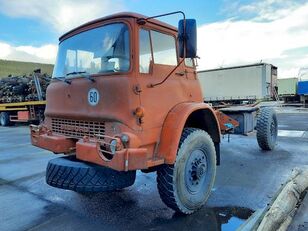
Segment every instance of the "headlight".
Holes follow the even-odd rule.
[[[110,142],[110,150],[113,155],[115,155],[117,146],[117,141],[118,140],[114,139]]]

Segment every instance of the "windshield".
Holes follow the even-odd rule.
[[[60,43],[56,62],[53,73],[53,78],[66,77],[64,76],[84,73],[89,74],[107,73],[118,72],[125,72],[129,70],[130,64],[129,33],[128,26],[123,23],[114,23],[80,33],[67,39]]]

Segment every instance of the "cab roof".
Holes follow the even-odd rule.
[[[130,12],[121,12],[119,13],[118,13],[103,17],[96,19],[81,25],[73,29],[62,35],[59,39],[59,41],[61,41],[70,34],[84,27],[90,26],[90,25],[104,21],[111,20],[109,19],[126,18],[132,18],[141,19],[145,19],[149,16],[146,16],[141,14]],[[174,31],[177,31],[177,28],[173,26],[158,20],[154,19],[149,19],[148,22],[170,29]]]

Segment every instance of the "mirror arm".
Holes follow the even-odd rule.
[[[182,11],[174,11],[176,12],[172,12],[164,14],[153,16],[145,18],[141,18],[137,19],[137,23],[141,25],[147,24],[146,23],[147,21],[151,19],[162,17],[171,15],[176,14],[182,14],[182,15],[185,22],[186,17],[184,12]]]
[[[176,12],[172,12],[164,14],[153,16],[146,18],[146,20],[155,18],[167,16],[175,14],[182,14],[184,21],[185,19],[185,13],[182,11],[174,11]]]
[[[167,16],[177,14],[182,14],[184,22],[183,26],[184,34],[185,36],[186,34],[186,17],[184,12],[182,11],[174,11],[176,12],[172,12],[159,15],[149,17],[145,18],[141,18],[137,19],[137,23],[140,25],[142,25],[146,24],[147,21],[151,19]],[[184,49],[184,59],[186,56],[186,37],[183,37],[185,38],[181,38],[183,39]]]

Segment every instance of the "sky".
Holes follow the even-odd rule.
[[[265,62],[278,66],[278,78],[295,77],[301,75],[301,71],[308,67],[308,0],[178,0],[49,0],[0,0],[0,59],[16,60],[46,63],[54,63],[56,58],[58,39],[65,32],[85,22],[114,13],[125,11],[131,11],[151,16],[179,10],[184,11],[187,18],[196,18],[198,27],[198,70]],[[176,15],[162,18],[160,20],[176,26],[180,17]]]

